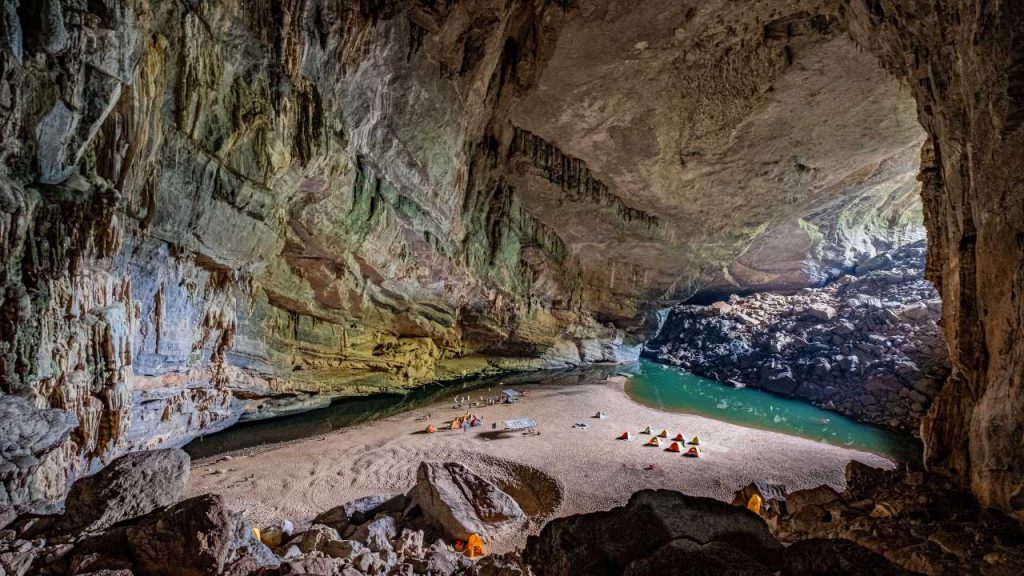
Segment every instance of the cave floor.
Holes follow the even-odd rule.
[[[873,466],[892,468],[893,463],[880,456],[779,433],[740,426],[700,416],[665,412],[633,402],[623,391],[624,377],[615,377],[568,384],[530,386],[529,395],[517,405],[497,405],[472,409],[486,424],[468,432],[444,430],[432,435],[423,432],[428,423],[441,424],[466,411],[443,402],[320,436],[194,461],[189,494],[216,493],[224,495],[232,509],[243,510],[257,527],[288,518],[301,527],[322,511],[362,496],[406,492],[414,483],[419,462],[425,460],[459,461],[500,482],[527,484],[540,508],[530,531],[513,542],[497,543],[496,549],[520,546],[527,535],[539,529],[545,518],[604,510],[623,504],[634,491],[645,488],[663,488],[730,501],[735,491],[752,480],[765,479],[785,484],[792,490],[827,484],[837,489],[844,489],[844,467],[851,458]],[[652,428],[701,438],[704,458],[693,459],[642,445],[649,437],[637,433],[649,424]],[[541,435],[494,435],[490,423],[518,417],[532,417],[538,422]],[[625,430],[638,435],[630,442],[615,440]],[[599,410],[609,414],[605,420],[590,418]],[[573,429],[574,422],[587,422],[587,430]]]

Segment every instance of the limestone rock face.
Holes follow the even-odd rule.
[[[414,499],[426,517],[440,525],[448,537],[465,541],[472,534],[476,533],[487,541],[494,540],[526,525],[527,517],[516,501],[488,480],[477,475],[466,466],[453,462],[422,462],[418,468]]]
[[[0,396],[0,506],[25,503],[33,499],[31,481],[43,459],[65,442],[77,424],[75,417],[67,412],[53,409],[44,411],[36,410],[24,397]]]
[[[907,81],[917,102],[919,120],[929,135],[921,161],[922,196],[929,240],[928,277],[936,284],[943,299],[943,327],[951,353],[952,376],[936,398],[922,428],[926,462],[932,469],[948,471],[967,484],[983,503],[1024,515],[1024,456],[1019,448],[1024,434],[1024,382],[1020,377],[1024,360],[1024,341],[1019,337],[1024,321],[1018,296],[1024,288],[1020,239],[1024,226],[1020,167],[1024,152],[1024,92],[1020,30],[1024,17],[1024,5],[1013,3],[979,6],[970,1],[938,2],[848,0],[842,8],[852,37],[879,58],[885,68]]]

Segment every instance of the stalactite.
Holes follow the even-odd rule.
[[[510,154],[528,159],[538,168],[546,179],[565,193],[565,199],[572,202],[583,202],[601,206],[611,207],[622,222],[629,225],[636,224],[648,231],[657,232],[663,227],[658,217],[628,206],[617,196],[610,192],[605,184],[593,176],[585,162],[564,153],[551,143],[541,137],[515,126]]]

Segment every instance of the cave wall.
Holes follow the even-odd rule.
[[[1017,2],[850,0],[842,5],[852,36],[911,88],[917,102],[919,119],[930,137],[922,155],[922,195],[929,237],[928,274],[943,298],[943,328],[949,345],[953,372],[922,424],[926,462],[931,468],[952,473],[965,482],[984,504],[1024,513],[1024,342],[1021,338],[1024,313],[1024,203],[1024,64],[1024,4]]]
[[[25,396],[37,407],[57,407],[77,415],[78,426],[47,468],[74,477],[127,450],[179,444],[238,421],[324,405],[336,396],[377,392],[485,371],[553,366],[634,357],[638,349],[621,328],[600,324],[580,308],[577,273],[560,265],[566,256],[558,238],[519,207],[497,175],[504,155],[499,114],[505,94],[524,88],[544,61],[543,29],[557,26],[562,9],[557,3],[288,1],[154,2],[143,0],[7,2],[3,2],[2,71],[3,168],[0,172],[0,227],[3,269],[0,279],[0,363],[3,393]],[[44,473],[35,494],[58,494],[68,478]],[[557,296],[541,303],[531,287],[543,271],[545,290]]]

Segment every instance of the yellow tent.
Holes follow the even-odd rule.
[[[667,430],[663,430],[657,435],[661,438],[665,438],[667,439],[669,435],[668,434]]]
[[[756,494],[752,494],[746,505],[746,508],[759,515],[761,514],[761,510],[763,502],[761,496],[755,493]]]
[[[648,446],[660,447],[661,445],[661,440],[658,436],[654,436],[645,444]]]
[[[690,443],[691,444],[695,446],[700,446],[701,442],[698,436],[694,436]]]
[[[465,555],[471,558],[484,555],[485,551],[484,543],[479,535],[474,533],[470,535],[465,547]]]

